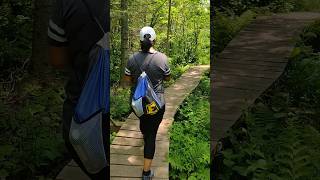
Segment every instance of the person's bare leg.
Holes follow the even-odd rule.
[[[152,162],[152,159],[150,159],[144,158],[144,165],[143,170],[146,172],[150,170]]]

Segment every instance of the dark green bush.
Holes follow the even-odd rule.
[[[169,161],[171,169],[170,170],[170,177],[173,179],[209,179],[210,144],[210,138],[209,97],[210,81],[208,77],[204,77],[194,92],[186,99],[176,115],[174,123],[170,131],[170,146]]]
[[[241,16],[236,16],[232,15],[232,16],[228,15],[226,12],[222,12],[216,11],[216,13],[214,19],[214,32],[213,36],[214,42],[213,40],[214,49],[214,53],[216,54],[222,51],[225,47],[240,30],[247,25],[253,20],[256,15],[253,11],[247,10],[249,11],[244,12]]]
[[[0,80],[6,81],[12,71],[14,71],[18,67],[31,56],[32,30],[32,16],[31,7],[32,1],[10,1],[6,0],[0,2],[0,67],[2,71],[0,75]]]
[[[130,89],[112,88],[111,90],[110,101],[111,107],[110,105],[110,110],[111,118],[115,120],[121,120],[122,118],[128,116],[131,111],[130,102]]]
[[[47,175],[57,166],[65,160],[66,152],[61,134],[61,114],[63,100],[62,97],[64,92],[62,86],[58,85],[61,83],[52,83],[45,85],[34,82],[33,83],[29,83],[22,88],[23,93],[9,100],[4,101],[0,101],[0,114],[1,118],[0,125],[0,177],[11,177],[8,179],[33,179],[37,176],[43,176]]]

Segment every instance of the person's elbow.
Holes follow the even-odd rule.
[[[50,46],[49,49],[49,64],[55,68],[60,69],[66,68],[65,67],[67,63],[68,59],[67,47],[60,47]]]
[[[122,84],[121,82],[122,87],[126,88],[127,87],[131,87],[133,84],[133,78],[132,77],[128,75],[124,75],[123,79],[122,80]]]

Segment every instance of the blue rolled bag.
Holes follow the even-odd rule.
[[[107,114],[109,113],[110,77],[109,67],[110,65],[110,60],[109,37],[107,32],[105,32],[98,20],[91,12],[86,2],[82,0],[90,13],[91,17],[99,26],[104,35],[91,49],[89,58],[91,66],[88,72],[87,77],[77,104],[75,110],[71,123],[69,139],[76,152],[87,171],[92,174],[98,173],[101,170],[108,165],[108,163],[103,133],[106,127],[103,127],[103,121],[107,120]]]

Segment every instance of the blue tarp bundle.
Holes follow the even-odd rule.
[[[146,96],[146,94],[148,87],[148,80],[146,76],[140,76],[138,79],[138,81],[133,97],[134,100],[136,100],[142,97]]]
[[[109,63],[110,53],[109,49],[100,48],[98,58],[96,64],[93,66],[83,89],[79,100],[75,110],[74,119],[76,122],[81,123],[89,119],[96,114],[102,111],[105,113],[109,112],[109,96],[110,92],[109,81]]]
[[[88,172],[92,174],[97,173],[107,166],[107,158],[105,148],[106,143],[103,134],[106,130],[107,126],[104,126],[106,120],[104,114],[109,112],[109,95],[110,91],[109,78],[109,68],[110,52],[108,46],[108,35],[106,34],[96,45],[92,51],[94,56],[89,57],[90,61],[93,64],[88,74],[87,79],[80,95],[71,124],[69,136],[70,141],[81,161]]]

